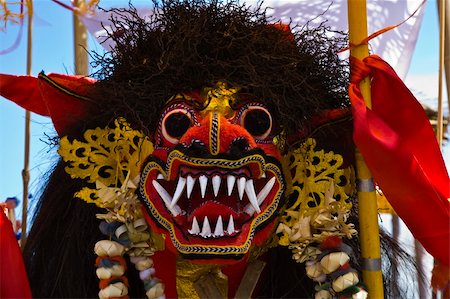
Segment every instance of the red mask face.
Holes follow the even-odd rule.
[[[276,223],[275,219],[285,187],[280,164],[280,155],[277,147],[273,142],[275,127],[271,115],[262,102],[242,98],[235,89],[226,88],[226,84],[218,83],[217,87],[206,89],[200,93],[177,95],[170,100],[163,111],[155,137],[155,150],[142,171],[140,194],[148,212],[148,220],[155,231],[166,235],[166,245],[187,258],[199,261],[206,261],[224,263],[242,259],[253,245],[261,245],[267,240]]]

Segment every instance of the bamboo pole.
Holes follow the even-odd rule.
[[[446,79],[447,97],[449,108],[450,110],[450,46],[444,41],[450,38],[450,7],[445,0],[436,1],[438,5],[439,27],[439,59],[438,82],[438,106],[436,136],[439,146],[442,150],[443,132],[444,127],[443,122],[443,76],[445,71]],[[437,294],[432,291],[432,299],[437,298]]]
[[[446,9],[446,5],[445,0],[438,0],[439,22],[439,62],[438,85],[438,105],[437,128],[436,132],[437,136],[437,140],[440,147],[442,150],[443,132],[443,82],[445,54],[445,24],[446,17],[445,15]],[[447,72],[447,78],[449,75]]]
[[[440,21],[441,26],[443,25],[445,29],[443,31],[444,63],[443,66],[446,80],[447,98],[448,104],[448,108],[450,111],[450,48],[449,44],[450,36],[450,0],[444,1],[438,1],[438,8],[440,19],[445,22]]]
[[[87,32],[86,28],[77,15],[75,10],[73,14],[74,32],[74,58],[75,72],[77,75],[81,75],[88,76],[88,55],[87,51],[88,47],[87,40]],[[83,1],[81,0],[74,0],[74,6],[78,8]]]
[[[370,298],[384,298],[383,282],[381,268],[381,256],[379,232],[378,220],[377,201],[375,189],[371,173],[358,149],[356,150],[356,166],[358,185],[358,197],[360,234],[361,252],[363,260],[363,281],[367,285]],[[368,35],[367,30],[367,12],[365,0],[348,0],[349,41],[351,45],[359,45],[351,48],[351,55],[358,59],[362,59],[369,55],[367,44],[360,45],[361,41],[365,39]],[[370,84],[370,78],[364,78],[359,85],[366,104],[369,108],[371,107]]]
[[[27,235],[27,220],[28,202],[29,186],[30,176],[29,172],[30,142],[30,111],[27,110],[25,113],[25,135],[24,158],[24,167],[22,171],[23,189],[22,217],[22,227],[21,246],[22,252],[25,246]],[[33,4],[32,0],[26,0],[28,16],[27,33],[27,60],[26,71],[27,75],[31,75],[32,69],[32,42],[33,20]]]

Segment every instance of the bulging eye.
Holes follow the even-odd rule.
[[[264,139],[268,136],[271,131],[272,127],[272,118],[268,110],[263,107],[254,106],[248,108],[243,114],[241,118],[241,125],[253,136],[258,139]]]
[[[162,133],[165,138],[172,143],[177,143],[178,141],[186,132],[192,125],[192,120],[189,112],[183,109],[174,109],[165,115],[163,119],[162,129]]]

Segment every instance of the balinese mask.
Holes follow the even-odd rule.
[[[270,112],[261,101],[245,94],[240,94],[238,89],[229,86],[223,82],[219,82],[213,87],[207,87],[196,93],[178,94],[170,99],[163,110],[155,136],[154,152],[148,159],[141,176],[140,197],[147,209],[153,229],[168,236],[166,243],[187,258],[197,260],[216,259],[240,259],[248,252],[252,245],[261,245],[273,229],[276,222],[274,218],[279,210],[285,185],[281,169],[280,154],[274,140],[276,128]]]

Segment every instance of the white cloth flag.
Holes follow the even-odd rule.
[[[347,0],[268,0],[263,3],[262,9],[267,8],[268,15],[273,17],[274,21],[280,20],[284,23],[292,22],[301,26],[307,23],[314,24],[319,24],[325,21],[332,30],[348,32]],[[373,39],[369,43],[369,48],[371,53],[379,55],[393,67],[402,79],[406,76],[416,43],[425,8],[425,4],[415,15],[402,25]],[[386,27],[398,24],[405,20],[419,7],[423,0],[367,0],[368,30],[369,35],[374,32]],[[111,30],[111,13],[100,11],[94,16],[83,17],[83,21],[88,29],[102,44],[108,51],[113,45],[111,40],[106,40],[106,30]],[[152,10],[138,7],[139,14],[143,17],[150,15]],[[246,1],[247,5],[258,6],[257,1]]]

